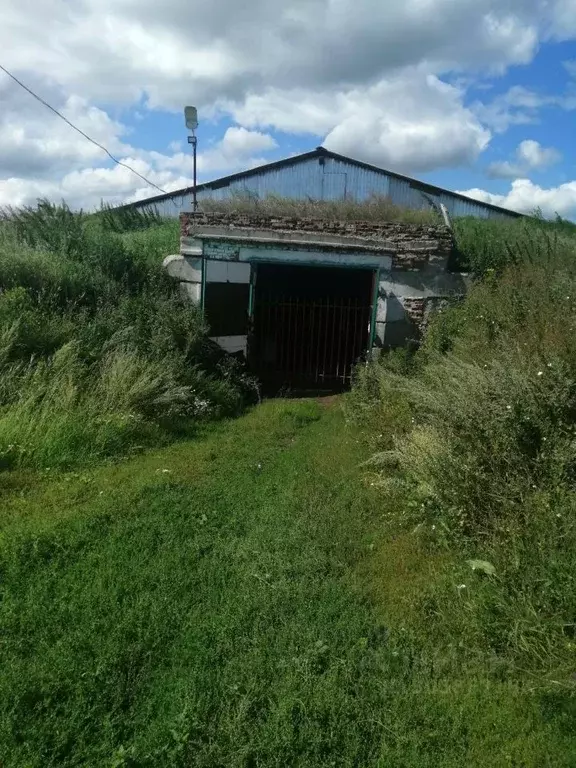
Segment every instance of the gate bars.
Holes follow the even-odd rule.
[[[366,351],[368,332],[371,322],[372,307],[359,299],[326,298],[313,300],[300,298],[266,296],[259,299],[254,306],[254,363],[261,375],[277,375],[286,379],[326,385],[332,383],[345,385],[350,382],[352,367]]]

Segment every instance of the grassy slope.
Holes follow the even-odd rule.
[[[472,659],[458,647],[458,637],[438,635],[432,644],[410,627],[420,587],[455,566],[418,548],[409,534],[389,542],[383,522],[387,512],[380,491],[361,481],[364,450],[354,431],[345,428],[340,410],[311,402],[270,402],[238,420],[211,427],[202,438],[148,454],[118,466],[41,480],[32,474],[2,475],[1,601],[0,756],[5,767],[43,766],[384,766],[423,768],[574,766],[572,733],[564,719],[560,700],[533,682],[512,681],[487,659]]]

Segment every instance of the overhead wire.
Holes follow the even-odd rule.
[[[133,173],[143,181],[163,194],[169,195],[169,193],[137,171],[129,165],[119,160],[103,145],[96,141],[73,123],[60,112],[20,80],[16,76],[0,63],[0,70],[2,71],[34,98],[56,115],[82,136],[105,153],[114,163],[125,168]],[[173,198],[170,198],[173,204],[178,208],[182,206],[177,204]]]

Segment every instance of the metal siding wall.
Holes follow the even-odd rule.
[[[345,178],[346,198],[357,200],[365,200],[373,194],[388,195],[390,187],[390,178],[386,172],[379,173],[331,158],[326,158],[324,168],[324,199],[336,199],[326,193],[328,189],[338,190],[341,185],[335,181],[339,178]]]
[[[429,204],[419,191],[411,187],[409,183],[403,179],[391,178],[390,183],[390,197],[392,202],[398,206],[417,210],[429,208]]]
[[[322,165],[317,158],[308,159],[288,166],[258,172],[253,175],[232,181],[227,186],[214,189],[207,188],[198,190],[198,202],[207,199],[225,200],[235,193],[249,192],[263,198],[271,194],[296,199],[310,198],[331,200],[342,199],[345,190],[347,199],[365,200],[373,194],[389,196],[394,204],[412,209],[426,209],[429,204],[420,191],[412,187],[409,181],[392,176],[384,171],[378,172],[326,156]],[[447,191],[429,195],[437,202],[445,205],[451,217],[470,216],[484,218],[509,218],[508,214],[493,210],[481,202],[459,198]],[[155,207],[162,216],[178,217],[181,212],[192,210],[192,194],[175,193],[171,198],[152,203],[144,200],[134,204],[138,208]]]
[[[321,191],[322,168],[317,159],[311,159],[297,164],[258,173],[253,176],[231,182],[228,187],[216,190],[219,199],[225,198],[234,192],[251,192],[263,198],[271,194],[297,199],[309,197],[316,199],[320,198]]]

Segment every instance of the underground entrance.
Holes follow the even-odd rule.
[[[251,313],[251,330],[248,346],[248,359],[250,368],[260,379],[265,390],[277,391],[283,388],[317,391],[341,391],[349,386],[353,365],[364,356],[370,345],[374,289],[376,278],[374,270],[369,269],[261,263],[253,266],[253,291]]]

